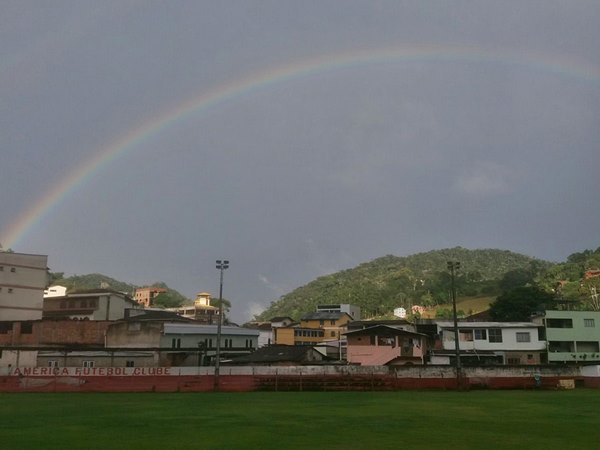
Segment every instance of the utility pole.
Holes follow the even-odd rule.
[[[447,268],[449,269],[451,276],[451,289],[453,309],[453,322],[454,326],[455,348],[455,357],[457,389],[461,387],[461,363],[460,354],[459,335],[457,314],[456,299],[455,274],[460,268],[460,262],[456,261],[447,261]]]
[[[216,356],[214,378],[214,391],[219,391],[220,360],[221,340],[221,335],[223,318],[223,306],[222,308],[223,300],[223,274],[225,269],[229,268],[229,260],[216,260],[216,267],[220,272],[219,302],[219,313],[217,329]]]

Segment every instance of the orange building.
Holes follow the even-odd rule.
[[[157,296],[162,293],[166,293],[168,289],[156,287],[145,287],[136,289],[135,293],[134,298],[137,302],[145,307],[150,307],[153,303],[153,299]]]
[[[347,330],[347,324],[353,319],[350,315],[344,312],[327,312],[319,311],[304,315],[301,319],[299,324],[291,325],[287,327],[281,327],[274,329],[275,335],[275,344],[294,345],[314,345],[320,343],[331,341],[338,341],[342,338],[342,334]]]

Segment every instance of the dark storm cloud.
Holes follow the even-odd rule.
[[[91,177],[41,221],[15,250],[50,254],[51,269],[73,273],[99,272],[139,284],[162,280],[192,297],[196,291],[218,291],[214,259],[230,258],[224,294],[234,302],[233,318],[243,320],[282,294],[316,277],[389,253],[401,255],[443,247],[499,247],[557,261],[578,250],[598,246],[597,169],[600,107],[599,6],[589,2],[399,2],[395,1],[233,2],[181,2],[176,5],[144,2],[53,2],[52,7],[22,1],[5,3],[0,20],[2,61],[0,71],[2,165],[0,187],[3,192],[0,231],[80,165],[135,126],[225,82],[244,79],[256,71],[322,55],[422,45],[484,50],[489,58],[418,59],[339,68],[272,85],[224,103],[200,115],[175,123]],[[504,54],[521,55],[521,65],[508,60]]]

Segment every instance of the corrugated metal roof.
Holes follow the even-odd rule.
[[[217,325],[205,325],[170,323],[166,323],[164,326],[164,334],[217,334]],[[235,335],[258,336],[260,332],[257,330],[231,326],[223,325],[221,331],[222,335]]]

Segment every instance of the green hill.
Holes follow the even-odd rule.
[[[500,281],[508,271],[526,270],[534,275],[553,266],[552,263],[505,250],[489,249],[470,250],[460,247],[438,250],[401,257],[389,255],[361,264],[357,267],[321,277],[283,296],[279,300],[272,302],[269,308],[255,318],[259,320],[266,320],[275,316],[289,316],[297,319],[303,314],[314,310],[318,304],[348,303],[360,306],[364,318],[390,314],[394,308],[401,306],[408,307],[418,304],[429,307],[449,303],[451,279],[446,266],[448,261],[460,261],[461,267],[456,276],[457,294],[461,297],[495,296],[500,293]]]
[[[67,287],[68,292],[101,288],[111,289],[119,292],[123,292],[133,297],[136,288],[141,287],[114,279],[110,277],[100,274],[75,275],[67,277],[61,272],[50,272],[50,283]],[[167,294],[161,294],[167,306],[178,306],[186,303],[190,303],[188,299],[177,291],[168,287],[164,282],[155,282],[149,286],[155,287],[159,287],[167,289]]]

